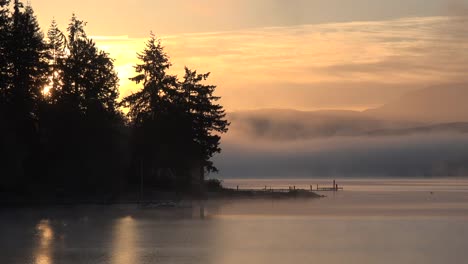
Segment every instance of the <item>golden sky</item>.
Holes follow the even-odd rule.
[[[391,1],[375,0],[283,1],[279,0],[239,1],[202,0],[198,1],[179,0],[169,1],[69,1],[47,0],[31,2],[44,30],[54,16],[64,30],[72,11],[88,23],[87,30],[101,48],[115,58],[115,65],[121,80],[121,96],[127,95],[138,88],[127,79],[133,74],[133,65],[137,64],[136,53],[142,50],[151,30],[161,37],[173,64],[172,73],[182,75],[184,66],[204,72],[212,72],[210,83],[218,85],[217,94],[223,97],[223,103],[229,111],[260,108],[291,108],[304,110],[323,109],[364,109],[380,105],[408,91],[433,85],[466,82],[468,30],[463,12],[453,12],[455,6],[462,6],[464,1],[423,0]]]

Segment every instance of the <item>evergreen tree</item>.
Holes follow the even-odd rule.
[[[6,105],[8,96],[8,71],[9,73],[8,50],[7,43],[9,39],[10,35],[10,31],[11,21],[10,14],[8,9],[9,5],[9,0],[0,0],[0,111],[4,112],[3,108]]]
[[[117,106],[118,88],[118,78],[113,65],[113,61],[105,52],[98,50],[93,40],[88,38],[84,29],[85,23],[73,15],[68,30],[67,50],[64,54],[61,46],[66,42],[55,25],[49,31],[50,42],[59,50],[52,51],[56,56],[52,106],[48,124],[51,132],[49,138],[51,144],[49,152],[54,163],[49,165],[54,170],[53,174],[65,187],[78,188],[90,188],[98,186],[112,185],[108,177],[118,175],[115,169],[119,163],[114,162],[119,160],[119,135],[122,123],[121,114]],[[65,179],[62,175],[68,175]]]
[[[57,89],[58,90],[63,84],[60,77],[63,76],[62,66],[61,65],[66,58],[66,54],[67,42],[65,34],[59,29],[57,24],[55,20],[53,20],[50,26],[47,34],[49,47],[50,58],[51,74],[49,80],[48,90],[46,95],[50,100],[52,102],[56,102],[58,93]]]
[[[10,175],[18,184],[39,179],[40,171],[40,162],[37,158],[40,154],[39,114],[42,103],[42,91],[47,81],[48,69],[48,62],[47,46],[44,42],[42,34],[32,8],[28,6],[24,7],[20,1],[15,0],[13,6],[13,13],[9,17],[7,2],[2,0],[2,35],[1,46],[4,51],[0,56],[3,61],[1,79],[2,84],[3,123],[6,127],[4,131],[7,144],[9,162],[14,168]]]
[[[11,26],[11,15],[8,8],[9,4],[9,0],[0,0],[0,190],[5,189],[1,186],[9,186],[13,176],[15,176],[16,170],[16,160],[11,157],[15,156],[12,153],[16,148],[12,141],[12,138],[15,134],[8,116],[7,110],[9,105],[10,93],[9,79],[10,65],[8,58],[9,49],[8,48],[8,42],[10,38]]]
[[[143,86],[141,90],[123,99],[121,104],[129,109],[128,115],[133,125],[135,134],[136,143],[136,151],[141,158],[151,160],[158,156],[158,160],[163,164],[163,159],[166,155],[162,153],[165,147],[162,145],[168,146],[169,140],[165,135],[170,130],[163,124],[168,122],[170,117],[169,113],[178,95],[176,76],[166,74],[171,65],[169,59],[160,42],[154,35],[152,35],[143,52],[137,56],[143,62],[135,67],[137,75],[130,79]]]
[[[144,85],[141,90],[123,99],[122,105],[129,108],[129,116],[135,126],[141,126],[144,122],[156,120],[158,114],[168,111],[170,105],[175,99],[177,95],[177,85],[175,76],[167,74],[167,70],[170,68],[171,64],[168,57],[163,48],[160,41],[153,34],[147,43],[143,53],[138,54],[138,58],[142,63],[135,66],[135,70],[139,74],[129,79],[138,84]]]
[[[97,49],[95,42],[87,37],[84,28],[85,23],[73,16],[68,28],[68,48],[69,54],[63,62],[62,68],[63,74],[62,80],[63,84],[60,92],[61,100],[69,104],[70,107],[90,116],[93,111],[97,111],[104,114],[116,115],[118,112],[116,100],[118,96],[118,78],[113,67],[113,60],[104,52]]]
[[[13,21],[10,40],[8,44],[9,54],[9,59],[11,63],[11,102],[15,109],[15,114],[19,115],[18,118],[31,118],[37,121],[39,108],[42,100],[42,94],[44,87],[47,83],[47,79],[49,72],[48,59],[48,48],[44,41],[43,36],[31,6],[23,7],[23,4],[17,0],[15,0],[14,5]]]
[[[185,71],[184,80],[181,85],[185,100],[186,110],[190,117],[192,141],[192,151],[196,156],[193,158],[201,160],[204,167],[208,172],[217,172],[217,169],[210,160],[214,154],[221,152],[220,143],[220,134],[227,132],[229,124],[225,117],[227,117],[222,106],[215,103],[221,98],[214,95],[216,86],[212,85],[205,85],[200,83],[209,77],[210,73],[200,74],[185,67]]]
[[[135,67],[138,75],[130,79],[143,86],[141,90],[123,99],[122,105],[129,109],[128,115],[133,125],[134,137],[134,163],[145,162],[144,170],[168,168],[175,172],[180,184],[185,185],[190,183],[189,171],[199,166],[207,171],[218,171],[210,160],[214,154],[221,151],[219,146],[220,138],[219,134],[226,132],[229,124],[225,119],[225,114],[221,105],[214,103],[221,98],[212,95],[216,86],[200,84],[208,78],[209,74],[199,74],[186,68],[184,82],[179,82],[176,76],[166,74],[171,64],[159,40],[152,35],[143,52],[137,56],[142,62]]]

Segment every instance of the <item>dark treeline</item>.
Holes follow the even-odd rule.
[[[215,102],[220,98],[213,95],[216,86],[202,84],[210,74],[200,74],[187,68],[182,79],[168,73],[171,63],[159,40],[152,35],[143,51],[138,54],[139,64],[135,66],[137,75],[131,79],[140,87],[138,91],[119,101],[118,78],[110,56],[96,47],[95,42],[86,35],[84,22],[73,15],[65,31],[61,30],[54,20],[45,36],[41,31],[32,8],[18,1],[0,0],[0,192],[29,193],[112,193],[140,185],[142,175],[147,186],[166,189],[189,190],[202,179],[205,172],[217,172],[216,168],[209,158],[220,151],[220,134],[227,131],[228,123],[222,106]]]

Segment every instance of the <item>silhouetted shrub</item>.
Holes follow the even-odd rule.
[[[211,191],[211,192],[215,191],[219,191],[223,190],[222,181],[223,180],[215,179],[209,179],[205,180],[205,187],[206,191]]]

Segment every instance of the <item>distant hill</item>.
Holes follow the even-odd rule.
[[[240,137],[247,139],[256,139],[285,141],[340,136],[399,136],[415,134],[453,133],[462,134],[468,134],[468,122],[428,124],[416,122],[402,122],[372,119],[365,116],[333,115],[314,112],[296,112],[289,110],[285,110],[285,112],[277,111],[273,114],[264,111],[258,112],[238,112],[229,114],[229,118],[232,123],[228,136]]]
[[[371,109],[363,112],[367,116],[379,119],[406,121],[414,121],[434,123],[468,122],[468,85],[454,85],[441,87],[443,86],[432,87],[415,91],[408,93],[397,99],[388,103],[381,107],[375,109]]]
[[[426,133],[468,133],[468,87],[462,86],[451,86],[449,87],[432,87],[411,92],[379,108],[367,110],[363,112],[342,110],[302,111],[287,109],[264,109],[229,113],[228,117],[231,122],[230,135],[248,138],[271,140],[292,140],[339,136],[391,136]]]
[[[401,135],[422,134],[422,133],[426,134],[431,133],[451,133],[468,134],[468,122],[460,122],[456,123],[445,123],[432,125],[413,127],[409,128],[397,129],[387,129],[371,131],[367,132],[367,135],[374,136],[380,136]]]
[[[403,129],[409,129],[416,126],[421,126],[421,123],[413,122],[405,122],[381,120],[368,116],[356,111],[342,111],[338,110],[328,111],[301,111],[286,109],[261,109],[263,110],[244,111],[229,113],[228,118],[231,122],[229,135],[238,136],[245,138],[252,138],[270,140],[293,140],[315,138],[337,136],[351,136],[366,135],[373,131],[381,131]]]

